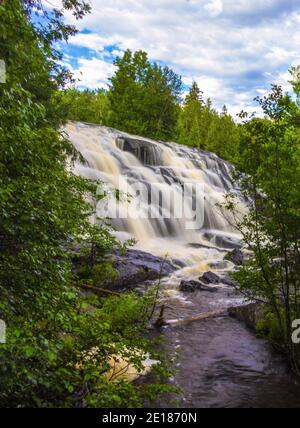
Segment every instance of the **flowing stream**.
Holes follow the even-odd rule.
[[[233,228],[235,217],[221,206],[227,191],[234,193],[237,206],[235,215],[239,216],[246,212],[246,204],[240,194],[239,187],[231,178],[232,166],[212,153],[197,150],[173,143],[161,143],[104,127],[69,121],[65,130],[76,149],[82,154],[86,163],[75,163],[75,172],[85,177],[106,183],[106,189],[117,188],[121,193],[116,217],[114,204],[107,204],[105,213],[110,217],[120,240],[135,239],[135,248],[176,261],[180,267],[175,273],[163,279],[161,297],[166,305],[166,318],[175,320],[192,317],[201,313],[241,304],[244,300],[232,287],[225,284],[215,285],[215,292],[203,291],[185,294],[179,291],[180,281],[197,279],[205,271],[215,271],[222,277],[234,267],[232,263],[223,259],[227,251],[242,245],[240,237]],[[173,382],[182,388],[182,406],[193,407],[300,407],[300,387],[288,370],[282,358],[275,354],[264,340],[258,338],[242,324],[226,315],[184,325],[169,326],[163,329],[170,352],[170,356],[178,370]],[[181,200],[181,212],[175,214]],[[201,213],[200,217],[195,221],[195,213]],[[194,190],[196,186],[200,186],[200,193]]]

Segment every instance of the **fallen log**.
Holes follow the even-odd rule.
[[[85,284],[80,285],[80,287],[84,289],[89,290],[100,293],[112,294],[113,295],[120,296],[121,294],[121,293],[102,288],[89,285]]]
[[[168,320],[164,321],[165,325],[169,325],[173,326],[185,324],[193,322],[217,317],[222,315],[226,315],[227,313],[227,309],[221,309],[215,311],[205,312],[198,315],[190,318],[182,319]]]

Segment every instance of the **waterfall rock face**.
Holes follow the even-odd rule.
[[[128,137],[116,137],[116,144],[122,151],[131,153],[138,158],[141,163],[146,166],[150,166],[150,165],[154,166],[159,165],[160,155],[160,151],[158,146],[148,141],[145,141],[141,139],[137,139]]]
[[[119,239],[123,241],[133,237],[136,241],[135,249],[142,250],[163,258],[167,256],[185,266],[193,266],[200,271],[208,270],[210,265],[223,260],[224,252],[241,246],[240,237],[232,227],[234,216],[223,207],[225,194],[229,190],[235,195],[239,213],[245,212],[246,206],[240,195],[239,185],[231,177],[233,168],[229,163],[219,158],[215,154],[173,143],[163,143],[132,135],[105,127],[70,121],[65,127],[65,131],[74,146],[82,155],[86,163],[76,162],[74,172],[90,179],[102,181],[110,188],[118,189],[121,195],[116,214],[108,202],[106,214],[111,220]],[[224,261],[225,265],[231,266],[231,261]],[[201,192],[197,192],[200,185]]]

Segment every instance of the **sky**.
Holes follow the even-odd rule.
[[[220,110],[225,103],[233,116],[243,109],[249,111],[257,110],[253,98],[266,94],[272,83],[281,84],[286,91],[290,90],[288,69],[292,66],[300,64],[300,0],[90,0],[93,12],[80,21],[75,21],[71,14],[67,14],[65,19],[69,23],[75,24],[80,31],[61,47],[64,53],[64,62],[80,80],[77,84],[82,88],[106,88],[108,79],[114,72],[113,60],[126,49],[137,50],[141,49],[148,52],[150,60],[165,64],[181,75],[186,92],[193,80],[197,81],[206,98],[210,96],[215,107]],[[60,0],[51,0],[52,4]]]

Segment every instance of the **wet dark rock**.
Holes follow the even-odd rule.
[[[205,291],[211,292],[215,292],[218,290],[217,289],[206,285],[199,281],[193,280],[188,280],[190,281],[184,280],[182,280],[180,284],[180,291],[185,292]]]
[[[229,315],[245,323],[251,329],[255,330],[258,322],[262,320],[264,316],[264,307],[262,303],[251,303],[239,306],[229,308],[228,311]]]
[[[190,243],[186,245],[188,246],[186,247],[194,248],[198,249],[206,247],[207,249],[208,247],[209,246],[205,246],[199,243]]]
[[[209,272],[205,272],[199,279],[205,284],[212,284],[216,285],[222,282],[222,279],[216,274],[210,271]]]
[[[202,248],[216,250],[220,252],[223,252],[223,250],[219,248],[214,246],[206,245],[198,243],[189,243],[188,242],[187,247],[191,248],[202,249]]]
[[[230,252],[225,256],[225,260],[228,260],[235,264],[237,266],[242,266],[244,263],[244,256],[243,252],[239,249],[234,249],[234,250]]]
[[[226,249],[233,249],[240,248],[242,245],[241,241],[237,240],[232,237],[222,235],[218,235],[208,232],[204,233],[204,238],[207,239],[214,244],[219,247]]]
[[[180,284],[180,291],[185,292],[192,292],[196,291],[201,284],[199,281],[191,280],[190,281],[186,280],[182,280]]]
[[[154,280],[168,275],[178,269],[178,266],[172,262],[139,250],[128,249],[124,255],[117,251],[112,257],[114,261],[113,264],[113,268],[117,270],[118,274],[118,278],[112,284],[113,288],[118,289],[133,287],[145,281]]]
[[[140,139],[136,138],[126,137],[117,137],[116,142],[117,146],[122,150],[126,152],[130,152],[131,153],[138,158],[143,165],[151,165],[153,166],[161,164],[160,155],[160,147],[153,142]]]
[[[225,270],[227,268],[228,264],[229,263],[225,260],[216,260],[218,261],[211,262],[207,265],[214,270]]]
[[[159,167],[159,172],[163,177],[165,181],[169,184],[177,183],[178,184],[183,187],[183,183],[180,179],[174,172],[171,168],[163,167]]]
[[[213,272],[209,271],[207,272],[205,272],[202,277],[199,277],[199,279],[202,283],[206,284],[210,284],[217,285],[221,283],[230,286],[237,286],[237,282],[229,277],[228,275],[220,276]]]
[[[88,254],[89,248],[74,244],[74,249],[72,252],[72,269],[75,275],[80,275],[81,278],[95,276],[96,282],[99,276],[99,285],[103,278],[103,286],[111,290],[122,291],[128,288],[132,288],[143,283],[149,282],[171,274],[182,267],[179,261],[168,260],[161,258],[140,250],[128,249],[125,253],[117,250],[103,258],[103,255],[95,255],[93,273],[87,272],[87,267],[90,261]],[[106,264],[110,265],[110,271],[106,269]]]
[[[186,267],[186,263],[181,260],[177,259],[173,259],[172,262],[177,268],[182,268]]]

